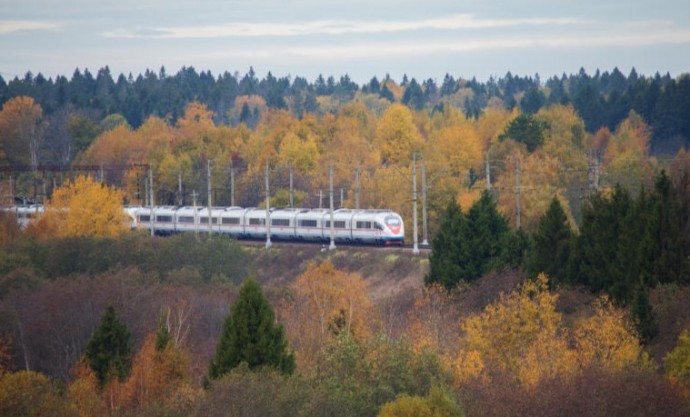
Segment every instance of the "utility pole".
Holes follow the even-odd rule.
[[[150,167],[148,171],[149,177],[149,186],[148,184],[149,192],[150,214],[149,218],[150,224],[150,235],[154,237],[154,229],[153,225],[154,217],[154,202],[153,179],[152,170]]]
[[[360,209],[360,171],[359,167],[358,167],[355,172],[355,209]]]
[[[231,206],[235,206],[235,174],[234,167],[231,167],[230,172],[230,188],[231,186],[230,193],[231,200],[230,204]]]
[[[178,203],[181,207],[184,203],[184,202],[182,194],[182,174],[180,169],[178,172]]]
[[[491,185],[490,164],[489,153],[487,150],[486,155],[486,162],[485,166],[486,172],[486,190],[489,191],[491,190]]]
[[[208,222],[208,228],[209,238],[211,237],[212,231],[212,216],[211,212],[212,208],[212,185],[211,180],[212,182],[211,171],[211,160],[207,160],[207,194],[208,214],[207,218]]]
[[[10,206],[14,206],[15,205],[13,188],[14,188],[13,179],[12,175],[10,175],[9,180],[9,184],[10,202]]]
[[[322,209],[323,191],[323,190],[320,189],[319,192],[319,209]]]
[[[193,200],[194,217],[194,221],[195,229],[194,227],[195,233],[195,237],[198,242],[199,234],[198,236],[199,228],[198,218],[197,205],[197,195],[196,190],[193,190],[192,194]]]
[[[330,241],[329,250],[335,250],[336,248],[334,237],[334,212],[333,208],[334,204],[333,191],[333,162],[331,161],[329,172],[329,183],[330,205]]]
[[[416,173],[416,153],[413,154],[412,179],[412,190],[413,212],[413,248],[412,252],[414,256],[419,254],[418,240],[417,209],[417,196]]]
[[[422,206],[423,228],[423,237],[422,246],[429,246],[428,239],[428,235],[427,212],[427,189],[426,166],[425,162],[422,166]]]
[[[344,189],[342,188],[340,188],[340,203],[339,207],[342,208],[343,208],[344,196]]]
[[[516,154],[515,161],[515,175],[516,181],[515,185],[516,205],[516,229],[520,229],[521,225],[521,213],[520,190],[520,163],[519,158]]]
[[[271,235],[270,212],[270,207],[269,176],[269,166],[267,161],[265,169],[265,186],[266,194],[265,198],[266,206],[266,215],[265,220],[267,233],[266,234],[266,241],[265,246],[266,250],[270,249],[272,245],[271,240]]]
[[[293,169],[291,165],[289,167],[289,207],[292,208],[294,207],[294,203],[293,184]]]

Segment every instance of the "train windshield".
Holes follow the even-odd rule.
[[[401,224],[401,220],[398,218],[394,216],[387,216],[385,219],[386,225],[395,227],[396,226],[400,226]]]

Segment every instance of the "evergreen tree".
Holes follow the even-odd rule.
[[[156,351],[163,352],[168,345],[172,341],[172,337],[166,324],[165,319],[163,315],[160,316],[158,329],[156,335],[155,343]]]
[[[470,281],[477,280],[491,269],[496,267],[500,267],[499,263],[503,249],[502,245],[506,242],[504,238],[509,232],[508,222],[498,211],[495,201],[488,191],[484,191],[479,200],[474,203],[467,214],[469,239],[468,243],[470,255],[464,266],[467,272],[466,279]]]
[[[618,184],[610,197],[599,194],[592,195],[582,210],[582,222],[581,231],[577,244],[577,255],[572,261],[576,264],[571,267],[572,274],[571,281],[586,284],[594,291],[608,291],[616,275],[615,269],[617,254],[619,250],[618,243],[623,229],[622,222],[628,216],[633,204],[628,192]]]
[[[570,247],[572,235],[567,218],[558,198],[554,197],[551,202],[546,212],[539,222],[538,229],[533,236],[533,246],[530,252],[527,269],[530,276],[534,276],[543,271],[554,282],[565,282],[568,261],[570,254]]]
[[[116,376],[122,381],[127,375],[131,366],[131,356],[130,333],[125,324],[121,322],[112,305],[107,308],[99,326],[93,334],[87,345],[85,355],[89,365],[95,374],[102,388],[111,377]]]
[[[631,309],[634,323],[640,338],[641,342],[645,344],[652,340],[658,333],[658,327],[645,287],[640,286],[635,293]]]
[[[432,240],[432,251],[429,258],[430,268],[424,279],[426,284],[439,283],[449,290],[455,287],[460,280],[465,279],[465,272],[462,267],[461,261],[467,259],[469,255],[466,239],[467,231],[467,222],[460,208],[455,202],[451,200],[441,218],[439,230]]]
[[[539,121],[532,116],[523,113],[519,115],[509,123],[504,132],[499,136],[499,140],[502,141],[509,138],[515,140],[516,142],[525,144],[529,152],[532,152],[538,148],[544,141],[545,131],[547,127],[545,123]]]
[[[295,362],[294,355],[288,352],[282,326],[275,323],[274,313],[259,284],[254,278],[248,278],[241,287],[238,299],[232,307],[230,314],[224,322],[222,331],[215,354],[210,365],[209,372],[211,379],[218,379],[232,369],[245,362],[251,370],[262,367],[271,367],[289,375],[295,370]]]

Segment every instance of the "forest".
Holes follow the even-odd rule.
[[[45,204],[46,213],[22,230],[11,212],[0,212],[0,415],[161,416],[332,415],[355,416],[613,416],[689,415],[690,411],[690,256],[690,158],[684,148],[689,137],[690,77],[624,75],[618,70],[541,79],[510,75],[484,83],[445,75],[443,82],[375,78],[360,87],[346,76],[308,81],[302,78],[225,74],[218,77],[186,67],[173,76],[147,71],[144,75],[113,78],[106,67],[93,76],[86,70],[53,80],[31,74],[0,83],[0,196],[5,207],[27,200]],[[319,247],[266,249],[241,245],[229,238],[187,235],[153,237],[128,230],[122,219],[122,204],[217,205],[261,206],[269,178],[272,207],[327,207],[331,168],[337,207],[390,208],[404,216],[407,242],[412,240],[413,199],[420,203],[419,238],[430,242],[429,256],[348,248],[322,252]]]

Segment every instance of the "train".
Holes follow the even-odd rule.
[[[188,232],[202,232],[227,235],[239,239],[264,239],[270,231],[270,239],[292,241],[319,242],[328,242],[332,237],[335,242],[351,244],[390,245],[403,245],[405,232],[403,220],[399,214],[387,209],[349,209],[343,208],[334,210],[332,216],[330,209],[280,208],[272,208],[268,210],[259,208],[225,207],[212,207],[209,214],[208,207],[190,206],[136,206],[123,208],[132,229],[150,231],[158,235],[165,235]],[[16,213],[20,226],[24,227],[45,209],[40,205],[31,205],[4,209]]]

